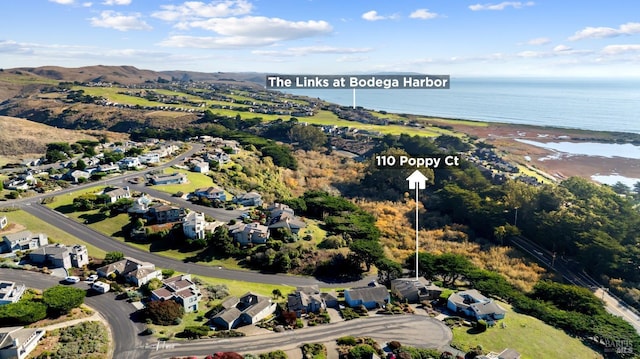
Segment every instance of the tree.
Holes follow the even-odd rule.
[[[85,170],[87,166],[85,162],[81,159],[79,159],[76,161],[75,168],[77,170]]]
[[[171,325],[173,324],[184,315],[184,308],[179,304],[171,300],[164,301],[150,301],[143,310],[143,316],[146,318],[151,320],[154,324],[163,325]]]
[[[86,295],[86,291],[78,288],[59,285],[46,289],[43,293],[43,301],[47,306],[50,313],[57,316],[69,313],[73,308],[77,308],[84,303],[84,299]]]
[[[375,264],[378,269],[378,281],[383,284],[388,284],[394,279],[399,278],[402,274],[402,266],[398,263],[390,259],[386,258],[382,258]]]
[[[107,252],[104,259],[104,264],[109,264],[114,263],[123,259],[124,259],[124,254],[121,252],[117,251],[113,251],[111,252]]]
[[[277,288],[272,290],[272,295],[274,299],[280,298],[283,297],[282,293],[280,289]]]
[[[46,318],[47,314],[47,307],[43,302],[33,301],[20,300],[20,301],[0,306],[0,326],[4,326],[27,325]]]
[[[372,265],[376,263],[380,260],[384,258],[384,253],[383,249],[381,245],[378,240],[372,240],[360,239],[352,242],[349,247],[356,259],[362,263],[364,263],[366,267],[366,271],[369,271]]]
[[[444,286],[450,286],[454,285],[455,281],[469,272],[473,267],[467,258],[461,255],[449,253],[445,253],[436,257],[434,265],[436,274],[442,277]]]
[[[367,359],[372,357],[372,355],[376,353],[375,349],[370,345],[366,344],[359,344],[350,349],[348,354],[348,358],[351,359]]]
[[[304,150],[311,150],[316,149],[323,146],[327,143],[327,135],[318,128],[314,126],[297,124],[290,129],[289,133],[289,137],[292,142],[297,142],[299,147]]]

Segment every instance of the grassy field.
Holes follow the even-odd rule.
[[[45,233],[49,238],[50,242],[62,243],[66,245],[81,244],[85,245],[87,248],[90,256],[100,258],[104,258],[106,252],[83,241],[78,238],[73,236],[42,220],[26,212],[21,210],[17,211],[2,213],[6,215],[10,223],[18,223],[22,225],[32,232]]]
[[[178,172],[186,175],[188,179],[188,183],[183,184],[161,185],[153,186],[153,188],[163,192],[173,194],[181,191],[185,193],[193,192],[195,189],[208,187],[215,186],[212,179],[205,174],[188,171],[186,170],[169,168],[164,171],[164,173],[169,174]]]
[[[579,339],[570,336],[564,332],[548,325],[537,319],[530,316],[514,312],[509,304],[499,303],[507,312],[504,320],[499,321],[505,324],[506,328],[502,328],[499,322],[494,328],[488,328],[486,332],[478,334],[470,334],[468,327],[453,328],[453,341],[471,348],[480,344],[485,351],[499,352],[507,348],[512,348],[521,353],[523,359],[548,358],[600,358],[599,354],[583,344]]]

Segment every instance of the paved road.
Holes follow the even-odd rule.
[[[341,322],[280,333],[272,333],[242,338],[203,340],[181,343],[176,343],[175,347],[149,351],[147,358],[167,358],[173,356],[181,356],[194,355],[203,356],[221,351],[232,351],[244,353],[260,353],[278,349],[285,350],[300,347],[303,343],[331,341],[346,335],[361,336],[369,336],[382,343],[397,339],[404,344],[418,347],[443,349],[452,341],[452,332],[448,327],[438,320],[420,315],[398,315],[396,316],[375,316],[367,318]]]
[[[78,238],[106,251],[119,251],[128,256],[144,261],[150,262],[161,268],[170,268],[180,272],[190,273],[196,275],[259,283],[279,285],[301,286],[317,284],[322,287],[337,287],[365,285],[372,279],[368,278],[353,282],[329,283],[310,277],[292,276],[281,274],[267,274],[250,271],[236,270],[185,262],[141,250],[107,236],[46,207],[38,204],[24,206],[25,211]]]
[[[144,325],[135,323],[130,320],[130,316],[135,310],[131,304],[125,301],[115,300],[115,296],[111,293],[100,295],[90,295],[86,297],[85,303],[99,312],[108,322],[113,336],[114,354],[114,358],[136,359],[144,356],[144,344],[138,334],[144,329]],[[45,289],[53,286],[59,283],[60,278],[35,272],[0,268],[0,278],[6,279],[20,283],[24,283],[27,287],[39,289]],[[88,284],[83,282],[73,285],[83,289],[88,288]]]

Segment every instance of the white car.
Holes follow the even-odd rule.
[[[74,284],[79,282],[80,280],[80,278],[76,276],[68,276],[63,280],[67,283]]]
[[[88,276],[86,280],[88,282],[94,282],[98,279],[98,275],[96,274],[91,274],[93,275]]]

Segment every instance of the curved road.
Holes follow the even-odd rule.
[[[115,296],[111,293],[100,295],[93,295],[89,294],[85,299],[85,303],[96,310],[108,321],[113,338],[114,358],[136,359],[143,357],[143,345],[138,334],[144,329],[144,325],[135,323],[130,319],[130,315],[135,312],[135,308],[128,302],[121,300],[115,300]],[[16,282],[23,283],[28,287],[42,290],[53,286],[59,283],[60,278],[36,272],[12,269],[0,268],[0,278],[9,279]],[[73,285],[82,289],[88,288],[88,283],[82,282]]]
[[[393,340],[399,340],[403,344],[419,347],[443,349],[452,341],[452,331],[443,323],[435,319],[421,315],[407,315],[387,316],[383,315],[323,325],[279,333],[272,333],[247,337],[207,340],[200,340],[182,343],[176,343],[174,347],[165,348],[159,347],[159,351],[151,351],[148,357],[153,359],[192,355],[204,356],[215,352],[226,351],[233,351],[243,353],[257,353],[271,351],[279,349],[286,350],[300,347],[303,343],[322,342],[328,342],[347,335],[371,337],[381,343]]]

